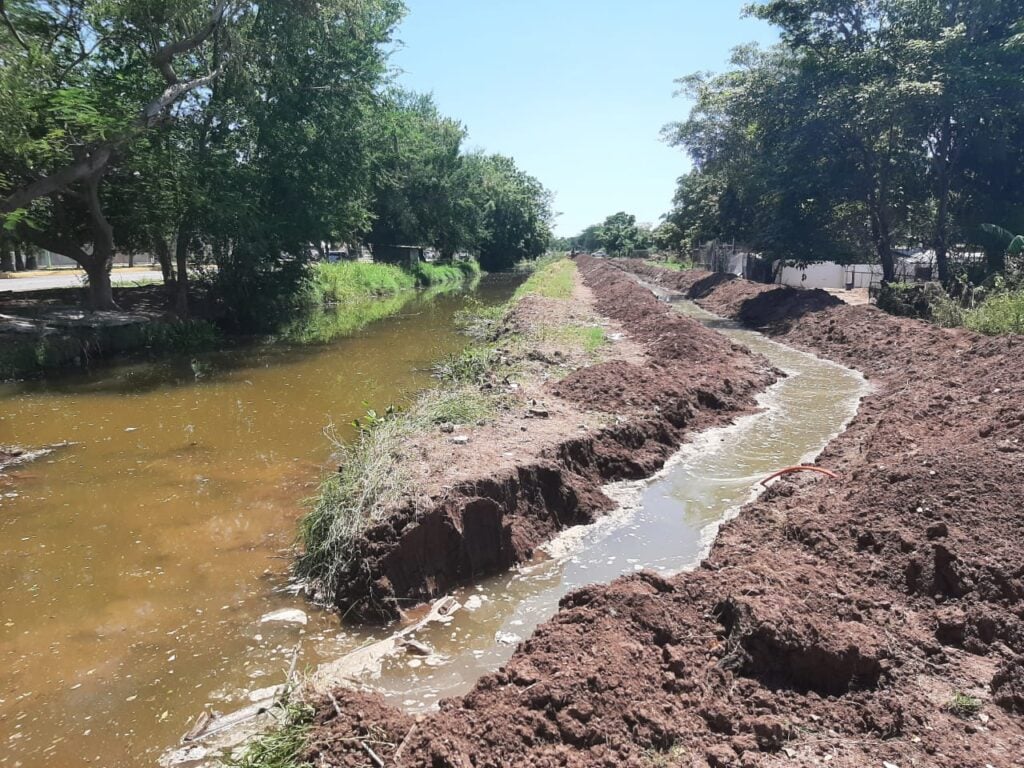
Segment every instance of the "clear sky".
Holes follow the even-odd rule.
[[[662,125],[685,117],[689,104],[674,95],[676,78],[695,71],[725,69],[731,48],[747,42],[773,43],[774,31],[760,21],[740,18],[744,0],[406,0],[410,12],[398,34],[402,44],[392,59],[406,88],[433,93],[442,112],[463,122],[471,132],[468,146],[509,155],[556,193],[557,233],[569,236],[621,209],[636,214],[639,220],[654,223],[670,206],[676,178],[689,168],[686,155],[659,140]]]

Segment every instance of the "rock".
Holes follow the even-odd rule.
[[[540,407],[531,407],[528,412],[529,416],[535,418],[549,418],[550,414],[546,408]]]
[[[263,615],[260,620],[260,623],[268,623],[272,622],[296,624],[305,626],[308,622],[308,616],[304,611],[297,609],[283,609]]]
[[[458,435],[460,436],[455,436],[450,439],[450,442],[455,445],[459,445],[461,446],[466,445],[470,442],[468,436],[462,435]]]
[[[441,424],[439,428],[441,432],[446,434],[450,434],[454,433],[455,429],[455,425],[447,422]]]

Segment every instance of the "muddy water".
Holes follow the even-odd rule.
[[[556,611],[559,599],[571,590],[587,584],[607,581],[645,567],[670,574],[697,565],[721,524],[756,493],[759,481],[781,468],[813,459],[854,415],[867,386],[860,374],[770,341],[763,336],[714,317],[689,303],[679,305],[679,310],[695,316],[727,336],[761,354],[789,375],[758,398],[763,410],[731,426],[702,433],[670,462],[664,471],[649,483],[612,485],[608,491],[623,505],[619,512],[589,528],[572,530],[549,547],[550,558],[464,591],[458,596],[468,609],[457,614],[449,626],[434,626],[420,633],[419,638],[434,647],[445,661],[401,657],[392,660],[374,682],[392,702],[413,710],[427,709],[443,697],[467,691],[478,677],[499,667],[511,654],[517,642]]]
[[[302,650],[300,666],[313,664],[337,645],[336,618],[316,612],[286,588],[287,559],[280,554],[293,540],[296,516],[331,454],[321,429],[330,422],[345,426],[369,405],[379,408],[428,383],[430,363],[466,343],[453,329],[452,314],[466,302],[463,296],[411,299],[398,314],[330,344],[311,347],[268,345],[164,364],[119,365],[56,381],[0,385],[0,443],[38,445],[68,441],[79,443],[17,473],[12,486],[0,487],[0,766],[151,766],[163,750],[175,743],[204,705],[228,712],[248,702],[247,692],[283,682],[294,648]],[[309,624],[261,622],[261,617],[286,608],[308,611]],[[489,303],[507,298],[514,285],[485,282],[477,297]],[[313,334],[338,326],[326,321]]]

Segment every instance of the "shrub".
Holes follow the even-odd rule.
[[[987,335],[1013,334],[1024,334],[1024,290],[994,295],[989,298],[975,309],[967,312],[964,324],[971,329]]]

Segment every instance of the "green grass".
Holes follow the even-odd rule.
[[[362,262],[317,263],[312,270],[309,288],[309,303],[316,305],[342,304],[372,298],[397,294],[414,288],[456,284],[478,277],[481,273],[478,263],[473,260],[447,265],[421,263],[409,270],[394,265]]]
[[[224,343],[223,333],[210,321],[193,319],[185,321],[154,323],[143,328],[144,345],[152,351],[162,353],[189,354],[210,350],[220,346]]]
[[[415,288],[417,284],[416,276],[396,266],[384,264],[356,262],[318,263],[313,267],[311,279],[311,288],[316,301],[322,304],[342,303],[372,297],[398,293]]]
[[[966,311],[964,315],[964,324],[967,328],[987,335],[1024,334],[1024,290],[993,295],[975,309]]]
[[[956,692],[951,700],[946,706],[947,710],[961,717],[969,717],[978,713],[982,707],[982,702],[978,699],[961,692]]]
[[[513,296],[513,300],[518,300],[528,295],[537,295],[549,298],[560,299],[567,299],[571,298],[575,284],[576,264],[566,258],[559,258],[552,261],[535,272],[519,287]]]
[[[656,260],[646,260],[646,264],[656,267],[658,267],[674,271],[680,271],[693,269],[694,265],[692,261],[681,262],[673,260],[660,261]]]
[[[292,703],[278,706],[270,712],[280,713],[282,724],[278,728],[255,738],[238,757],[230,757],[222,760],[222,764],[228,768],[312,768],[311,764],[301,759],[306,749],[314,712],[312,708],[300,703]]]
[[[599,351],[608,341],[605,330],[598,326],[571,326],[563,331],[563,335],[566,340],[576,345],[586,353],[592,355]]]

